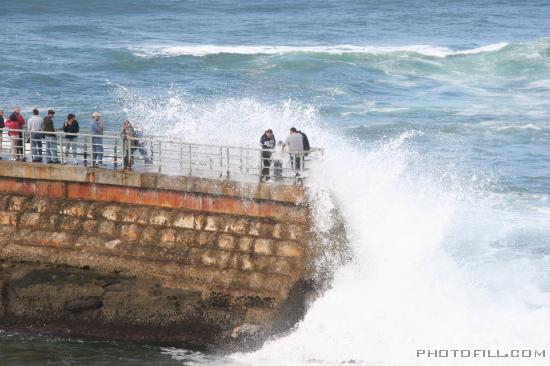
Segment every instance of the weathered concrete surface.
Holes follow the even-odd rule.
[[[51,188],[63,187],[65,182],[86,183],[91,183],[114,186],[139,188],[143,190],[184,192],[189,193],[201,193],[211,195],[229,197],[236,197],[240,199],[269,200],[294,204],[305,202],[305,191],[300,187],[289,185],[277,185],[242,183],[231,181],[207,179],[193,177],[175,176],[135,171],[99,169],[72,165],[55,165],[49,164],[0,161],[0,177],[24,178],[25,180],[42,181],[53,181]]]
[[[73,334],[130,339],[176,341],[196,344],[225,343],[247,338],[258,342],[275,330],[280,331],[294,324],[303,310],[301,299],[310,286],[307,262],[311,255],[308,208],[305,204],[303,191],[297,187],[281,187],[279,193],[265,193],[262,185],[258,188],[232,183],[123,172],[95,171],[83,168],[34,164],[13,164],[17,168],[9,172],[4,163],[0,163],[0,261],[4,262],[0,277],[0,323],[6,326],[46,324],[48,329],[68,329]],[[210,186],[215,193],[207,194]]]

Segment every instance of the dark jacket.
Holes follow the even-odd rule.
[[[0,128],[4,128],[5,126],[4,121],[4,117],[0,117]]]
[[[300,131],[298,132],[302,135],[304,151],[308,151],[310,150],[310,146],[308,138],[306,134]]]
[[[79,125],[77,120],[75,119],[71,125],[68,125],[66,121],[66,123],[64,123],[63,130],[65,133],[72,133],[74,134],[79,133]],[[68,136],[65,138],[76,138],[76,136]]]
[[[268,138],[266,134],[267,133],[264,133],[261,138],[260,141],[261,147],[264,149],[274,149],[276,145],[276,140],[274,135],[272,134],[271,138]]]
[[[55,132],[55,130],[53,120],[51,117],[48,116],[44,118],[44,124],[43,131],[48,132]]]

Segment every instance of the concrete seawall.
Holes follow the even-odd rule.
[[[0,286],[1,290],[0,323],[9,326],[39,327],[88,336],[185,342],[199,345],[260,339],[273,332],[291,326],[303,313],[302,298],[309,286],[307,264],[311,256],[310,218],[304,190],[300,187],[239,183],[126,171],[114,171],[68,166],[0,162]]]

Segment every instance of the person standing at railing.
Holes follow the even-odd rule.
[[[77,135],[65,135],[65,158],[67,158],[69,154],[69,150],[72,149],[73,160],[76,165],[77,162],[76,158],[77,156],[77,147],[76,143]],[[66,134],[75,134],[79,133],[79,124],[74,114],[70,113],[67,117],[67,121],[64,123],[63,130]]]
[[[60,162],[58,156],[57,140],[57,136],[55,133],[55,129],[53,119],[56,112],[50,109],[47,115],[44,119],[44,127],[43,129],[45,137],[46,143],[46,163],[52,163],[57,164]]]
[[[93,166],[99,166],[103,165],[103,138],[95,136],[92,139],[92,158]],[[93,135],[103,135],[104,129],[104,124],[101,118],[100,112],[95,111],[92,115],[92,119],[90,122],[90,130]]]
[[[283,160],[284,158],[283,143],[282,141],[278,141],[275,151],[272,156],[274,168],[273,173],[275,181],[281,181],[283,178]]]
[[[123,148],[124,164],[124,168],[131,169],[133,164],[134,142],[133,138],[135,137],[135,132],[134,128],[129,120],[126,120],[123,125],[122,131],[121,132],[121,136],[123,140]]]
[[[12,161],[17,161],[21,160],[18,154],[18,149],[19,133],[17,130],[19,129],[20,125],[15,114],[11,114],[9,118],[5,123],[5,125],[8,129],[8,135],[10,139],[11,153],[12,157],[11,158]]]
[[[32,162],[42,162],[42,141],[44,137],[43,132],[43,118],[39,116],[39,112],[37,109],[33,109],[33,115],[28,121],[28,128],[30,133],[31,145],[31,158]]]
[[[267,150],[271,151],[262,151],[262,171],[260,180],[270,181],[270,171],[272,151],[276,145],[276,140],[272,130],[268,129],[261,137],[260,142],[261,148]]]
[[[5,127],[4,112],[1,108],[0,111],[0,161],[2,158],[2,151],[3,135],[3,131]]]
[[[24,150],[23,147],[25,142],[23,138],[23,132],[18,130],[17,134],[19,138],[17,140],[17,157],[19,161],[26,161],[26,158],[24,154]],[[21,108],[17,105],[13,110],[12,116],[13,115],[15,115],[17,119],[19,126],[17,129],[22,130],[25,125],[26,121],[25,120],[21,114]],[[10,118],[11,120],[11,115]]]
[[[292,127],[288,136],[283,146],[288,148],[289,153],[292,167],[295,172],[297,177],[300,175],[301,165],[303,157],[304,146],[303,143],[303,136],[296,128]]]

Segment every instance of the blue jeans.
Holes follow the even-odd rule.
[[[72,154],[74,159],[76,160],[77,154],[77,150],[76,137],[65,137],[65,153],[64,151],[65,157],[68,157],[70,149],[71,151],[72,149]]]
[[[103,164],[103,139],[98,137],[92,137],[92,159],[93,165],[95,165],[99,164],[99,165]]]
[[[31,133],[31,143],[32,157],[32,161],[42,161],[42,143],[43,135],[40,133]]]
[[[46,136],[46,162],[49,163],[58,163],[59,161],[58,155],[57,138],[56,136]]]

